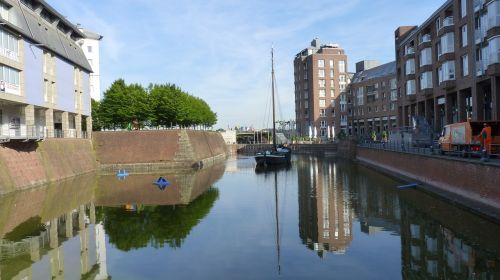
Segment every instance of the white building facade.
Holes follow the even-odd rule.
[[[89,86],[91,98],[97,101],[101,101],[100,75],[100,42],[103,37],[98,34],[80,27],[79,26],[79,30],[85,34],[86,38],[80,39],[79,43],[92,69],[92,73],[90,73],[90,86]]]
[[[77,42],[86,37],[82,32],[43,0],[0,0],[0,143],[18,140],[39,140],[56,137],[65,138],[89,138],[92,128],[89,87],[90,74],[92,69]]]

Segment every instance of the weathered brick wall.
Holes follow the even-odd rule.
[[[93,132],[93,139],[98,161],[102,164],[126,164],[149,163],[180,161],[188,161],[195,162],[220,155],[226,155],[226,145],[220,133],[203,131],[179,130],[153,130],[149,131],[134,131],[112,132]],[[190,150],[188,154],[180,148],[179,141],[182,132],[186,132],[188,137],[187,148]]]
[[[500,167],[491,165],[482,164],[449,158],[424,156],[398,152],[384,151],[358,147],[357,150],[357,159],[362,162],[381,168],[396,174],[400,174],[406,177],[422,182],[438,191],[456,195],[460,197],[500,209],[500,185],[498,181],[500,177]]]
[[[90,140],[78,139],[48,139],[42,142],[15,142],[2,144],[0,147],[0,194],[6,193],[71,177],[96,170],[97,165]]]

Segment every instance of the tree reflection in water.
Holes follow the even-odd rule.
[[[127,210],[125,207],[120,208],[104,207],[99,209],[99,215],[103,220],[106,232],[109,237],[109,242],[122,251],[128,251],[145,247],[149,245],[155,248],[160,248],[166,245],[172,248],[180,248],[185,239],[193,228],[208,214],[219,196],[219,191],[215,188],[211,188],[187,205],[161,206],[140,206],[134,211]]]

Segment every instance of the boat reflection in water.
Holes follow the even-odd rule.
[[[114,176],[101,176],[90,174],[36,189],[0,197],[0,279],[66,279],[70,278],[95,279],[109,279],[106,257],[106,234],[109,243],[113,243],[118,249],[125,251],[146,246],[150,244],[156,247],[167,245],[171,247],[180,247],[189,233],[209,211],[218,197],[218,189],[211,187],[224,173],[224,165],[215,165],[196,172],[169,175],[172,185],[162,191],[155,186],[149,178],[158,178],[158,175],[131,175],[125,180],[120,181]]]

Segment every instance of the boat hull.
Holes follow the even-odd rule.
[[[290,164],[291,160],[291,155],[289,151],[287,152],[269,153],[267,152],[263,153],[259,153],[255,155],[255,160],[257,164],[257,165],[261,166],[282,165]]]

